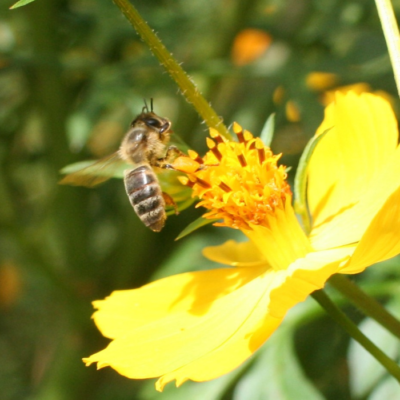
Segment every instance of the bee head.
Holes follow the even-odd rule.
[[[144,124],[148,129],[155,130],[161,137],[164,132],[167,133],[171,127],[171,122],[167,119],[160,117],[153,112],[153,100],[151,97],[150,102],[150,110],[147,103],[144,99],[144,106],[142,109],[142,113],[137,117],[135,119],[131,124],[132,128],[133,127],[139,124]]]

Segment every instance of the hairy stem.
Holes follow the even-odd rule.
[[[191,78],[186,73],[162,43],[155,33],[143,19],[138,12],[128,0],[113,0],[118,7],[148,46],[151,51],[174,80],[180,88],[183,95],[189,103],[191,103],[208,126],[216,129],[225,137],[230,140],[231,136],[221,119],[203,96]]]

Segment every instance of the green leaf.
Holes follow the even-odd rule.
[[[244,399],[249,400],[273,399],[296,400],[302,399],[313,400],[323,400],[323,397],[317,389],[313,386],[304,373],[298,361],[293,344],[293,330],[287,325],[282,325],[267,342],[262,349],[261,353],[253,364],[239,381],[234,391],[233,400],[240,400]]]
[[[363,348],[356,342],[352,340],[349,345],[348,358],[348,364],[350,372],[350,388],[353,395],[358,398],[365,397],[368,393],[376,388],[378,384],[387,373],[383,367]],[[367,317],[359,326],[360,330],[368,337],[383,351],[392,359],[396,359],[399,355],[399,340],[375,321]],[[399,316],[400,297],[390,303],[387,307],[394,316]],[[389,397],[381,397],[384,398],[391,398]],[[390,378],[389,381],[394,379]]]
[[[178,176],[182,174],[178,171],[168,170],[162,170],[158,175],[159,180],[162,188],[162,191],[169,194],[174,200],[177,205],[179,211],[182,211],[192,205],[195,200],[192,196],[192,191],[189,187],[182,184],[178,179]],[[169,206],[167,211],[167,215],[175,214],[175,208]]]
[[[265,146],[270,147],[273,138],[275,127],[275,113],[272,113],[267,120],[261,132],[260,137],[260,138],[263,142]]]
[[[192,271],[195,269],[198,270],[205,270],[213,267],[213,262],[203,256],[202,251],[204,248],[210,245],[210,239],[208,235],[201,234],[197,235],[193,235],[187,238],[187,240],[179,242],[173,249],[172,253],[155,272],[151,277],[150,281],[161,279],[169,276]]]
[[[215,222],[219,220],[217,219],[204,219],[203,217],[199,217],[199,218],[189,224],[178,236],[175,240],[179,240],[198,229],[202,227]]]
[[[19,0],[19,1],[10,7],[9,9],[15,9],[28,4],[34,1],[35,0]]]
[[[400,387],[398,382],[392,377],[388,376],[388,377],[376,385],[367,400],[372,400],[393,399],[400,399]]]
[[[151,381],[145,384],[144,388],[142,389],[140,399],[145,400],[206,400],[219,400],[226,399],[226,393],[228,393],[232,385],[248,363],[244,363],[233,371],[216,379],[205,382],[197,382],[189,381],[179,388],[172,384],[167,385],[161,393],[155,392],[154,386],[154,382]]]
[[[304,150],[299,162],[294,182],[294,199],[295,197],[294,205],[296,213],[300,215],[302,219],[306,231],[310,231],[310,220],[307,207],[306,199],[306,195],[307,175],[309,162],[315,148],[322,138],[333,128],[329,128],[319,135],[311,138]]]
[[[74,152],[78,152],[84,147],[88,140],[90,136],[91,132],[93,128],[93,122],[91,121],[89,113],[85,112],[75,112],[68,118],[66,126],[68,140],[71,148]]]
[[[176,200],[174,196],[172,196],[174,199],[177,205],[178,211],[180,212],[186,209],[192,205],[194,203],[195,199],[193,198],[189,198],[185,200],[179,201]],[[166,212],[167,216],[174,215],[176,215],[175,211],[175,207],[171,206],[167,206],[167,208]]]

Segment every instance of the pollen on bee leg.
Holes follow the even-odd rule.
[[[218,148],[214,141],[207,137],[206,139],[207,143],[207,145],[214,155],[220,162],[222,158],[222,155],[218,149]]]
[[[264,145],[261,139],[257,138],[255,144],[255,146],[257,150],[258,158],[260,165],[264,162],[266,158]]]
[[[211,138],[215,140],[218,143],[216,144],[224,143],[224,142],[223,138],[222,138],[217,130],[213,128],[210,128],[210,134]]]
[[[181,156],[177,158],[176,158],[171,165],[176,171],[185,172],[183,173],[190,174],[196,172],[201,167],[203,163],[203,161],[201,158],[200,160],[202,163],[197,162],[199,161],[194,160],[190,157],[185,156]]]
[[[240,149],[241,148],[236,147],[235,150],[236,155],[242,167],[243,167],[247,166],[247,162],[245,158]]]

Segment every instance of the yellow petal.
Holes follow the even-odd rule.
[[[161,279],[137,289],[129,290],[114,291],[110,296],[103,300],[93,302],[94,307],[98,309],[93,316],[97,326],[104,336],[111,338],[115,338],[126,335],[126,333],[151,323],[170,314],[185,312],[191,314],[204,314],[215,301],[245,284],[255,277],[261,274],[262,270],[253,268],[247,272],[237,269],[220,269],[181,274]]]
[[[371,180],[362,197],[356,205],[342,212],[326,224],[318,228],[314,228],[311,234],[310,239],[313,247],[318,250],[342,246],[358,242],[364,234],[372,220],[384,205],[388,199],[400,186],[400,148],[397,148],[395,153],[390,154],[387,159]]]
[[[347,262],[354,250],[354,248],[349,247],[310,253],[306,257],[299,259],[292,263],[286,271],[281,271],[277,272],[274,284],[275,288],[271,290],[270,299],[269,313],[277,318],[283,318],[287,311],[296,304],[305,300],[307,296],[316,290],[323,288],[327,280],[334,274],[340,271],[340,268]]]
[[[126,320],[127,324],[124,335],[119,336],[104,350],[86,359],[86,363],[98,362],[98,367],[111,366],[121,374],[135,379],[155,377],[170,374],[168,380],[177,379],[178,383],[190,379],[195,380],[212,379],[233,369],[250,356],[275,329],[281,322],[269,317],[269,325],[263,328],[263,336],[261,341],[258,334],[258,327],[265,317],[269,299],[265,296],[274,274],[262,274],[263,268],[237,268],[206,271],[180,275],[158,281],[141,289],[126,292],[127,297],[131,296],[130,305],[135,306],[137,296],[142,306],[130,308],[120,304],[107,308],[106,321],[101,315],[105,306],[106,299],[95,316],[95,320],[101,332],[108,329],[105,325],[115,323],[119,318],[121,326]],[[138,313],[144,315],[157,313],[143,325],[144,316],[136,328],[132,322]],[[203,367],[203,358],[216,351],[215,361]],[[228,349],[220,356],[218,351],[220,347]],[[175,288],[175,296],[171,295],[171,285]],[[163,312],[161,316],[156,305],[156,301]],[[113,307],[113,321],[109,318]],[[144,298],[148,298],[146,302],[141,303]]]
[[[334,101],[336,96],[337,92],[344,94],[351,92],[358,94],[365,93],[370,93],[371,92],[371,88],[369,84],[362,82],[358,82],[360,83],[356,83],[348,85],[337,87],[331,90],[326,91],[323,95],[321,99],[321,102],[325,105],[327,105]]]
[[[159,388],[162,389],[163,385],[176,378],[177,373],[181,373],[191,377],[177,382],[177,386],[188,379],[199,381],[203,381],[215,378],[221,375],[222,370],[212,368],[213,365],[226,366],[226,373],[232,369],[232,363],[241,357],[242,345],[248,345],[253,352],[266,341],[271,334],[277,327],[289,309],[298,303],[305,300],[308,295],[314,291],[323,287],[327,279],[333,274],[337,272],[340,267],[348,258],[352,250],[348,249],[338,249],[324,252],[312,253],[292,264],[287,271],[269,271],[265,276],[265,283],[269,284],[257,307],[262,312],[258,315],[255,313],[249,317],[249,321],[254,317],[261,318],[250,342],[238,340],[242,334],[246,333],[248,326],[246,321],[238,332],[218,348],[191,364],[186,365],[179,370],[166,375],[159,380]]]
[[[238,267],[250,267],[267,265],[267,261],[262,253],[252,241],[238,243],[233,240],[229,240],[222,245],[218,246],[207,247],[203,249],[203,255],[213,261],[223,264]]]
[[[324,121],[318,130],[317,135],[327,129],[332,128],[318,145],[311,159],[309,167],[308,196],[309,205],[315,227],[317,228],[331,220],[335,215],[351,207],[358,202],[369,186],[372,178],[376,171],[380,169],[387,159],[392,156],[397,146],[398,135],[396,119],[389,103],[380,97],[365,93],[358,96],[351,92],[345,95],[338,93],[335,101],[326,108]]]
[[[400,188],[389,197],[384,205],[381,209],[375,216],[359,243],[351,259],[342,270],[343,273],[357,273],[361,272],[367,267],[375,263],[386,260],[400,254]]]
[[[295,260],[303,258],[307,254],[313,251],[308,238],[301,227],[290,203],[286,202],[284,210],[275,210],[274,215],[268,218],[268,227],[259,225],[250,225],[251,229],[243,232],[257,247],[259,251],[263,254],[269,265],[276,270],[286,270]]]
[[[161,391],[165,384],[173,380],[179,385],[187,380],[202,381],[213,379],[234,369],[254,353],[277,328],[287,311],[297,303],[304,300],[311,292],[324,286],[326,280],[339,269],[349,256],[349,249],[340,249],[323,252],[312,253],[294,263],[286,270],[275,271],[271,269],[266,272],[264,268],[238,268],[207,271],[179,275],[161,280],[136,290],[115,293],[108,299],[97,304],[100,308],[95,315],[95,320],[102,331],[109,331],[108,324],[125,324],[125,332],[121,329],[114,333],[116,339],[104,350],[84,360],[88,365],[96,361],[99,368],[110,366],[124,376],[137,379],[161,376],[156,387]],[[118,296],[120,301],[114,301]],[[106,317],[101,316],[106,311]]]

